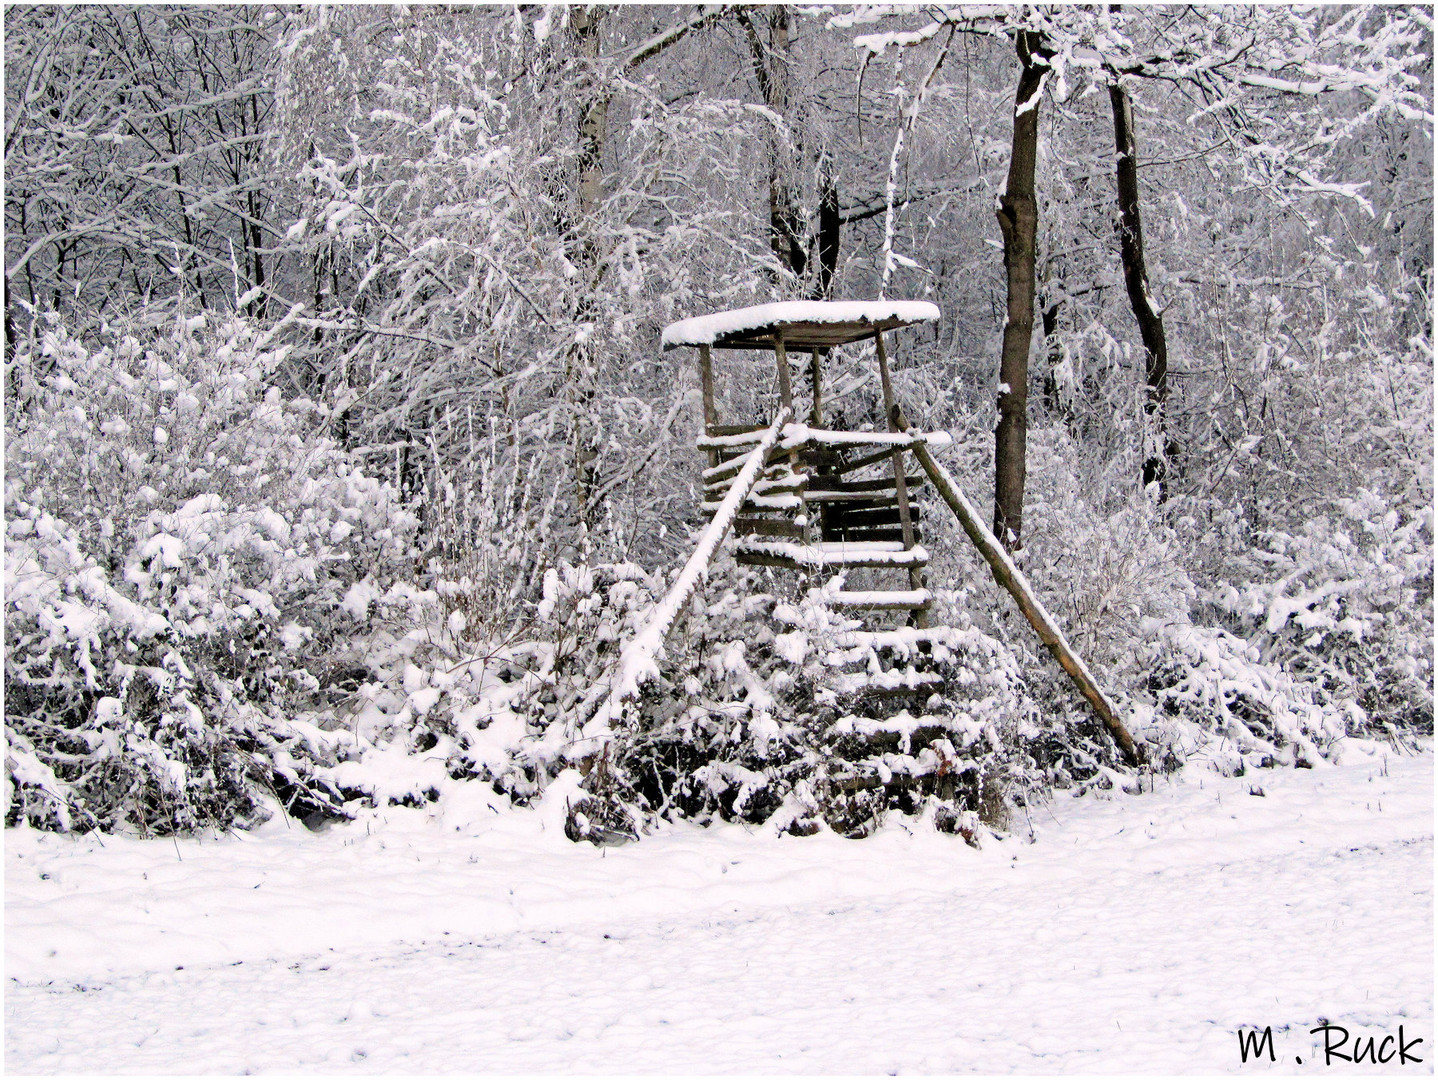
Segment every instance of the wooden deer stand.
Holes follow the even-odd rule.
[[[639,638],[607,701],[587,731],[602,731],[637,686],[638,654],[657,645],[726,533],[732,528],[738,562],[812,572],[862,567],[906,574],[900,587],[830,591],[829,604],[852,614],[898,613],[920,629],[928,627],[932,596],[923,577],[929,554],[921,545],[920,509],[910,492],[928,479],[1066,673],[1070,676],[1131,763],[1141,764],[1142,755],[1108,699],[1038,599],[1026,579],[929,448],[949,443],[948,434],[911,431],[895,398],[884,334],[941,317],[935,304],[909,301],[839,302],[798,301],[763,305],[684,320],[666,327],[662,339],[665,350],[687,345],[697,350],[705,429],[697,444],[707,457],[703,509],[714,517],[676,585]],[[887,430],[850,431],[824,427],[823,358],[833,348],[866,340],[874,341]],[[773,351],[780,401],[770,424],[723,424],[717,416],[713,363],[714,349]],[[883,671],[861,685],[866,693],[923,694],[933,683],[911,667],[904,671]],[[796,422],[791,353],[806,353],[813,393],[806,422]],[[907,459],[911,454],[923,472],[910,474]]]
[[[793,302],[772,304],[677,322],[665,330],[664,348],[690,345],[697,349],[706,430],[698,445],[707,455],[703,510],[713,513],[731,486],[742,461],[769,425],[721,423],[715,404],[713,349],[772,351],[777,369],[779,408],[796,415],[791,354],[805,354],[813,392],[805,423],[787,425],[783,441],[769,453],[764,472],[733,521],[737,561],[811,572],[861,567],[904,572],[904,587],[840,591],[831,596],[832,606],[856,612],[903,612],[916,626],[927,626],[932,596],[923,579],[929,555],[920,545],[919,509],[909,492],[925,478],[906,470],[915,436],[899,431],[884,332],[939,318],[938,308],[926,302],[880,302],[866,303]],[[823,360],[832,348],[865,340],[874,340],[888,428],[878,433],[825,428]],[[946,434],[917,437],[946,443]]]

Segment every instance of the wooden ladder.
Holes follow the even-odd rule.
[[[794,424],[771,452],[762,477],[754,485],[733,524],[735,560],[742,564],[768,566],[803,572],[842,571],[852,568],[904,571],[905,584],[841,591],[832,597],[832,606],[855,612],[904,612],[909,621],[925,626],[933,598],[922,576],[930,558],[921,544],[920,507],[911,501],[909,491],[927,482],[922,474],[905,475],[901,470],[906,446],[914,438],[891,433],[830,431]],[[714,513],[731,487],[741,455],[751,449],[761,428],[711,426],[698,445],[714,463],[704,471],[703,512]]]

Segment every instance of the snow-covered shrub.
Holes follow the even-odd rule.
[[[1066,637],[1089,665],[1121,685],[1142,679],[1151,621],[1185,621],[1196,592],[1187,568],[1183,543],[1156,501],[1108,463],[1093,461],[1065,429],[1050,425],[1036,430],[1030,441],[1032,483],[1026,514],[1026,554],[1031,579],[1051,613],[1062,621]],[[1010,617],[1018,632],[1023,623]]]
[[[461,652],[464,645],[484,649],[525,631],[545,568],[554,561],[555,519],[559,488],[541,485],[546,468],[507,452],[493,432],[487,439],[476,440],[459,463],[447,466],[437,458],[430,461],[421,498],[423,572],[440,598],[447,632]]]
[[[1278,662],[1315,685],[1322,699],[1361,707],[1356,714],[1373,721],[1426,732],[1432,732],[1433,538],[1430,512],[1401,511],[1376,491],[1360,489],[1355,497],[1335,500],[1337,513],[1314,517],[1298,532],[1268,531],[1242,556],[1236,577],[1245,584],[1220,586],[1210,591],[1212,602],[1229,626],[1256,648],[1264,659]]]
[[[1181,624],[1153,625],[1152,668],[1147,688],[1157,704],[1146,738],[1163,765],[1176,765],[1199,753],[1226,774],[1241,775],[1247,767],[1271,767],[1282,764],[1311,768],[1320,757],[1329,757],[1339,740],[1361,728],[1365,714],[1353,703],[1332,700],[1315,681],[1296,676],[1279,663],[1263,660],[1258,649],[1222,629]]]
[[[352,645],[408,603],[402,584],[412,574],[417,517],[400,505],[393,488],[366,474],[323,432],[328,411],[319,402],[283,396],[278,376],[284,357],[253,324],[233,318],[211,327],[200,314],[145,337],[108,327],[83,343],[56,322],[18,353],[10,370],[5,489],[7,774],[14,784],[6,818],[57,828],[127,826],[160,832],[254,821],[266,790],[299,813],[337,813],[341,794],[326,770],[348,751],[343,738],[286,718],[335,703],[364,679],[363,654]]]
[[[581,729],[606,697],[617,658],[662,592],[662,581],[634,566],[559,566],[547,572],[536,624],[541,640],[525,647],[534,666],[513,676],[528,687],[516,702],[529,732],[512,757],[517,771],[495,778],[496,786],[523,800],[576,759],[584,771],[585,797],[571,807],[571,829],[580,838],[622,833],[659,818],[700,821],[736,820],[804,834],[825,826],[847,835],[865,835],[891,810],[929,816],[937,826],[973,836],[981,813],[989,824],[1002,823],[1006,789],[1032,779],[1016,749],[1029,705],[1013,651],[956,615],[945,628],[866,634],[825,602],[835,584],[789,591],[720,555],[705,586],[678,617],[657,664],[607,746],[587,755]],[[906,683],[925,688],[898,701],[880,687]]]
[[[1131,714],[1131,724],[1159,766],[1171,769],[1198,751],[1226,770],[1261,764],[1308,764],[1335,753],[1345,736],[1370,734],[1377,723],[1431,731],[1432,611],[1431,519],[1427,509],[1399,508],[1373,491],[1304,504],[1308,522],[1290,531],[1270,530],[1255,536],[1245,513],[1225,510],[1216,500],[1183,496],[1161,503],[1114,476],[1109,465],[1085,457],[1066,431],[1040,426],[1030,439],[1033,478],[1025,555],[1031,579],[1075,646]],[[1085,747],[1070,687],[1035,671],[1028,681],[1042,717],[1059,738],[1029,742],[1043,751],[1035,763],[1058,786],[1084,782],[1108,768],[1102,739]],[[1004,607],[995,616],[994,629],[1010,640],[1025,640],[1022,622]]]
[[[512,649],[508,677],[519,682],[513,705],[525,719],[526,736],[514,745],[512,758],[495,778],[496,787],[518,801],[527,801],[566,765],[566,753],[609,689],[606,680],[625,642],[632,638],[663,591],[661,582],[633,562],[591,566],[563,561],[545,571],[531,638]]]

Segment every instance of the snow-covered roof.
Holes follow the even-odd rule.
[[[720,348],[770,348],[780,332],[787,348],[832,347],[872,336],[876,332],[940,319],[939,307],[926,301],[879,301],[846,302],[818,301],[777,302],[686,319],[666,326],[662,336],[663,347],[709,345]]]

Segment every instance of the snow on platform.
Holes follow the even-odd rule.
[[[666,327],[661,338],[663,347],[708,345],[724,348],[771,348],[776,332],[782,331],[785,344],[792,348],[829,347],[873,336],[877,332],[940,319],[939,307],[926,301],[791,301],[765,304],[681,320]]]
[[[6,830],[6,1068],[10,1073],[187,1073],[948,1074],[1430,1074],[1433,1057],[1433,759],[1348,740],[1342,765],[1222,777],[1198,761],[1138,795],[1056,796],[977,849],[905,818],[867,839],[777,837],[754,827],[674,825],[627,847],[601,850],[563,838],[563,801],[575,791],[557,784],[535,810],[493,812],[477,789],[473,805],[390,810],[316,835],[277,820],[255,834],[200,840],[73,839]],[[1321,1017],[1358,1035],[1421,1037],[1423,1064],[1324,1068],[1309,1033]],[[1278,1063],[1241,1066],[1237,1034],[1272,1025]]]

